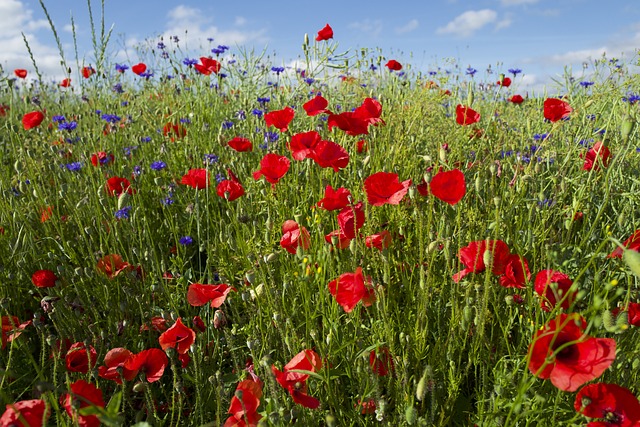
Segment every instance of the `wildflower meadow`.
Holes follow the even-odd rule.
[[[400,426],[640,426],[640,137],[637,126],[640,79],[631,71],[636,63],[603,57],[591,63],[588,77],[568,74],[539,94],[519,89],[525,69],[479,71],[453,62],[418,71],[409,60],[370,49],[340,51],[338,33],[329,24],[300,35],[301,45],[297,66],[284,66],[277,56],[211,42],[190,57],[178,38],[144,41],[127,63],[109,59],[109,33],[95,36],[93,62],[68,61],[60,50],[67,77],[54,81],[41,74],[34,59],[32,69],[4,69],[0,74],[0,426]]]

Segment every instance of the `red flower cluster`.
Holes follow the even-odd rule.
[[[59,279],[58,278],[53,271],[46,269],[38,270],[32,274],[31,280],[34,285],[39,288],[45,288],[54,287],[56,283]]]
[[[322,361],[319,355],[312,350],[308,349],[302,351],[292,358],[290,362],[285,365],[282,371],[278,370],[273,364],[271,369],[276,378],[277,382],[286,390],[287,390],[295,402],[310,409],[315,409],[319,407],[319,400],[307,394],[307,386],[306,382],[310,375],[298,372],[294,372],[300,370],[314,372],[318,372],[322,367]]]
[[[280,246],[292,254],[296,254],[298,247],[302,248],[304,250],[308,250],[310,246],[310,235],[307,229],[303,225],[302,227],[293,220],[286,220],[282,226],[282,231],[283,235],[280,241]]]
[[[309,158],[315,161],[320,167],[325,168],[331,167],[337,172],[348,165],[349,159],[349,155],[346,150],[337,143],[321,139],[317,131],[310,131],[293,135],[288,145],[294,159],[300,161]]]
[[[104,359],[104,366],[100,366],[98,369],[99,376],[105,379],[114,381],[118,384],[122,384],[123,380],[129,381],[135,378],[139,372],[143,372],[147,382],[151,383],[157,381],[161,378],[168,363],[168,358],[165,352],[156,348],[147,349],[135,354],[125,348],[114,348],[107,352]]]
[[[202,306],[209,303],[212,308],[218,308],[223,304],[229,292],[236,289],[227,284],[217,284],[219,285],[194,283],[189,286],[187,293],[187,302],[192,306]]]
[[[367,307],[372,305],[375,300],[375,292],[371,283],[371,278],[363,275],[361,267],[358,267],[354,273],[344,273],[337,278],[328,283],[328,287],[331,294],[335,298],[337,303],[348,313],[352,311],[361,300],[363,305]]]
[[[372,98],[366,98],[360,106],[353,111],[344,112],[339,114],[331,114],[328,116],[327,123],[329,131],[336,127],[346,132],[347,135],[355,136],[369,133],[368,129],[371,124],[375,126],[379,123],[386,124],[380,117],[382,110],[381,104],[376,100]]]
[[[599,166],[607,167],[610,161],[611,155],[611,150],[600,141],[597,141],[593,147],[589,149],[584,157],[585,158],[582,170],[591,171],[592,169],[597,171],[601,167]],[[583,157],[581,154],[581,158]]]
[[[458,283],[462,278],[471,273],[480,273],[485,271],[487,267],[491,266],[491,271],[493,275],[500,276],[500,285],[507,288],[524,288],[526,283],[530,278],[530,273],[526,259],[518,254],[511,254],[508,245],[504,242],[500,240],[485,240],[481,241],[474,241],[459,250],[458,257],[460,261],[466,268],[453,275],[454,282]]]
[[[529,348],[529,370],[535,376],[544,379],[550,379],[553,385],[564,391],[576,391],[581,385],[598,377],[611,365],[615,358],[616,343],[614,339],[608,338],[594,338],[585,334],[586,322],[578,313],[566,314],[562,313],[550,321],[540,330],[535,333]]]
[[[252,427],[257,426],[262,416],[256,411],[260,405],[260,399],[262,396],[262,382],[256,377],[247,379],[240,382],[236,388],[236,392],[231,400],[230,406],[228,412],[231,416],[226,421],[223,427]]]
[[[83,342],[77,342],[72,344],[66,354],[65,359],[66,369],[70,372],[77,372],[85,374],[94,367],[97,361],[97,353],[94,347],[89,345],[88,349]]]

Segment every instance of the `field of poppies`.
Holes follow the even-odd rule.
[[[640,80],[622,60],[599,58],[579,77],[570,75],[547,93],[520,93],[521,69],[479,71],[453,64],[415,71],[410,63],[367,50],[340,53],[329,24],[305,41],[296,66],[283,66],[274,58],[212,43],[194,58],[184,57],[178,36],[142,45],[137,62],[78,64],[76,73],[54,83],[42,78],[37,68],[4,70],[0,77],[0,405],[0,426],[246,426],[267,425],[640,426],[640,216],[640,142],[637,126]]]

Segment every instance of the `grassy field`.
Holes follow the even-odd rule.
[[[1,319],[0,382],[1,425],[213,426],[222,425],[359,425],[630,426],[640,423],[639,383],[640,270],[640,142],[636,125],[640,82],[621,61],[605,57],[590,65],[589,79],[568,76],[548,93],[519,93],[520,70],[477,71],[449,65],[426,72],[371,51],[340,53],[334,40],[312,40],[303,45],[298,68],[284,67],[261,54],[212,45],[190,61],[173,41],[139,50],[139,63],[115,64],[103,56],[64,84],[5,69],[0,79],[0,306]]]

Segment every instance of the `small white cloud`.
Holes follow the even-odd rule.
[[[396,33],[401,34],[407,33],[413,31],[419,27],[419,23],[417,19],[413,19],[408,22],[402,26],[395,29]]]
[[[350,23],[348,26],[349,29],[353,29],[363,33],[365,33],[373,37],[379,36],[382,31],[383,27],[381,20],[373,20],[365,19],[367,20]]]
[[[504,6],[524,5],[525,4],[534,4],[538,2],[540,0],[501,0],[501,4]]]
[[[484,10],[472,11],[467,11],[458,16],[453,20],[443,27],[438,28],[436,31],[437,34],[451,34],[460,37],[468,37],[485,26],[494,22],[497,20],[497,13],[490,9],[482,9]]]
[[[495,27],[495,30],[500,30],[508,27],[511,26],[512,22],[512,18],[510,14],[507,14],[504,18],[497,23]]]
[[[247,21],[246,18],[242,17],[243,16],[240,16],[236,17],[234,22],[236,26],[241,26],[245,25]]]

